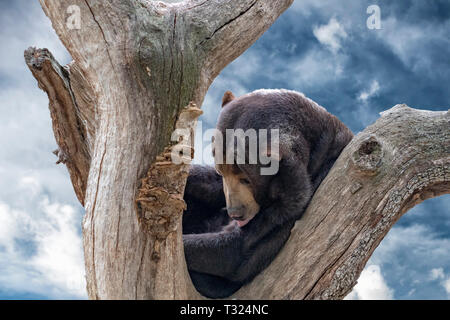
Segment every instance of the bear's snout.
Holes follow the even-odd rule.
[[[237,207],[231,207],[227,208],[228,215],[233,219],[236,220],[244,220],[245,218],[245,206],[243,205],[241,205]]]

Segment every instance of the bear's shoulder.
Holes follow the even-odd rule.
[[[202,199],[202,201],[214,207],[218,206],[224,206],[223,188],[222,177],[216,172],[215,168],[208,166],[192,165],[190,169],[186,184],[185,191],[185,195],[186,195],[193,199]],[[204,195],[208,195],[207,199]]]
[[[323,112],[327,112],[326,108],[320,105],[311,99],[307,97],[304,93],[298,91],[286,89],[259,89],[249,93],[249,96],[258,96],[263,97],[265,96],[272,99],[276,99],[278,98],[283,100],[286,98],[290,98],[297,101],[301,101],[305,102],[304,105]]]

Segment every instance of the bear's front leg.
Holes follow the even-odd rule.
[[[214,167],[208,166],[192,165],[190,169],[186,184],[185,193],[184,191],[185,198],[192,199],[214,209],[220,209],[226,206],[225,196],[223,190],[223,185],[222,178],[216,171]]]
[[[183,212],[183,234],[196,234],[218,232],[231,221],[225,209],[226,205],[222,182],[222,177],[218,175],[214,168],[205,166],[196,166],[191,167],[184,194],[184,199],[188,208]]]
[[[214,233],[192,234],[183,235],[184,248],[187,265],[189,270],[192,271],[214,275],[222,277],[226,277],[234,272],[243,259],[242,254],[243,241],[242,236],[242,230],[233,223],[222,231]]]

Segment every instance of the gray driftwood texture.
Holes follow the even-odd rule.
[[[74,61],[62,68],[47,50],[30,48],[25,52],[25,59],[40,87],[48,93],[54,133],[59,149],[55,151],[59,162],[66,163],[76,195],[87,211],[82,223],[88,295],[92,299],[192,299],[201,298],[192,285],[186,269],[181,234],[181,216],[184,206],[183,195],[188,166],[171,163],[170,153],[175,147],[193,152],[192,139],[182,142],[169,140],[175,128],[188,129],[192,137],[203,100],[209,85],[225,66],[245,51],[291,4],[294,0],[201,0],[164,2],[140,0],[40,0],[42,7]],[[370,255],[398,218],[411,207],[423,200],[450,192],[450,113],[415,110],[402,104],[384,112],[378,121],[358,135],[344,151],[314,197],[305,215],[296,225],[287,244],[272,264],[251,283],[239,290],[233,298],[341,299],[351,290]],[[69,28],[67,22],[74,4],[80,9],[80,29]]]

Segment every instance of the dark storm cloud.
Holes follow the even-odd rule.
[[[347,2],[344,7],[339,1],[326,1],[321,5],[307,1],[296,3],[242,56],[225,70],[218,80],[233,79],[249,90],[267,87],[275,88],[282,87],[302,91],[340,117],[355,131],[361,130],[378,117],[378,113],[398,103],[406,103],[413,107],[435,110],[443,110],[450,104],[449,93],[446,85],[450,78],[449,58],[450,48],[448,33],[450,26],[448,15],[448,2],[378,1],[381,10],[382,30],[369,30],[366,25],[367,16],[366,9],[373,1]],[[314,27],[328,24],[333,17],[348,35],[340,40],[340,49],[334,52],[318,41],[313,32]],[[363,103],[358,98],[360,94],[368,89],[373,81],[377,81],[380,88],[378,93]],[[241,65],[240,60],[253,65],[252,72],[244,75],[234,65]],[[363,123],[360,119],[369,119]]]

